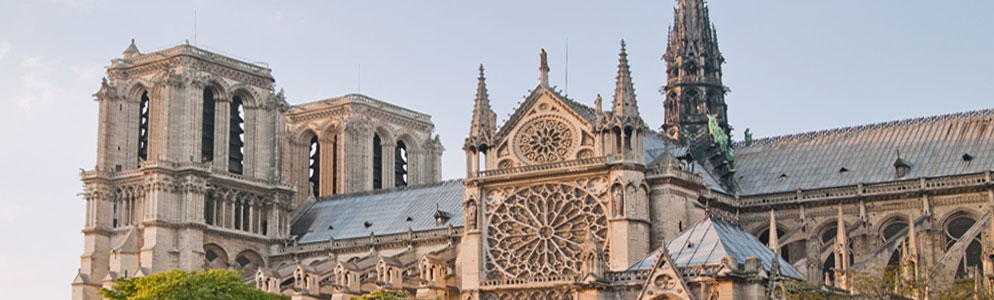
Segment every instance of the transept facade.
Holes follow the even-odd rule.
[[[992,287],[994,242],[994,186],[990,169],[994,166],[994,110],[982,110],[758,139],[733,140],[716,30],[703,0],[678,0],[662,63],[668,75],[660,90],[665,124],[649,125],[641,117],[626,43],[621,40],[614,91],[607,99],[595,94],[582,101],[571,99],[549,84],[550,66],[544,49],[538,57],[539,81],[504,123],[498,124],[492,106],[509,103],[489,97],[484,66],[480,66],[468,135],[464,138],[465,178],[441,180],[442,145],[430,116],[357,93],[290,106],[267,67],[235,60],[188,44],[145,54],[132,42],[120,58],[112,60],[95,98],[100,110],[96,166],[81,173],[86,204],[85,242],[79,273],[73,282],[73,299],[100,299],[98,291],[120,277],[142,276],[169,270],[235,269],[261,290],[289,295],[296,299],[351,299],[378,289],[406,290],[418,299],[473,300],[508,299],[782,299],[787,282],[803,280],[827,285],[840,292],[853,292],[852,273],[900,266],[903,275],[950,281],[976,278],[984,288]]]

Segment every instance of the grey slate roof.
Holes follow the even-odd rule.
[[[935,177],[982,172],[986,169],[994,168],[994,109],[974,111],[873,124],[761,139],[746,147],[740,147],[736,152],[736,178],[743,194],[750,195],[792,191],[799,189],[812,189],[852,185],[862,182],[866,184],[921,177]],[[912,168],[904,177],[897,178],[894,164],[897,159],[897,151]],[[963,160],[964,154],[972,155],[972,161]],[[841,172],[842,167],[848,171]]]
[[[409,228],[414,232],[446,228],[450,225],[456,227],[462,226],[464,221],[462,204],[464,188],[461,180],[450,180],[434,184],[324,197],[312,205],[304,215],[292,225],[291,234],[299,236],[298,243],[327,242],[331,237],[337,240],[364,237],[368,237],[372,232],[376,235],[383,235],[407,232]],[[443,212],[448,214],[449,218],[445,224],[436,224],[435,218],[436,206]]]
[[[712,217],[706,217],[669,242],[665,247],[658,248],[642,260],[631,266],[628,270],[646,270],[651,269],[658,259],[659,251],[666,248],[672,260],[673,264],[680,268],[708,265],[719,265],[723,257],[732,256],[741,264],[745,263],[748,257],[755,257],[759,258],[764,269],[769,271],[772,265],[772,260],[775,255],[771,250],[754,236],[746,232],[738,225],[719,220]],[[779,256],[781,274],[797,279],[803,279],[803,275],[782,258]]]

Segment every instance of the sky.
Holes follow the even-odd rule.
[[[132,37],[143,53],[171,47],[187,40],[200,47],[251,62],[263,62],[273,69],[277,89],[284,89],[291,105],[357,92],[431,115],[444,145],[443,178],[458,178],[465,172],[462,142],[468,132],[479,64],[485,65],[491,104],[502,121],[538,83],[539,49],[549,52],[551,82],[579,102],[591,105],[597,93],[610,100],[613,90],[620,40],[625,39],[642,117],[655,129],[663,123],[662,97],[657,90],[666,82],[662,60],[675,1],[296,1],[161,1],[47,0],[17,2],[0,0],[0,154],[0,267],[0,290],[11,299],[69,299],[83,244],[81,232],[84,215],[79,169],[92,169],[95,162],[97,106],[92,97],[110,60],[120,56]],[[725,58],[724,83],[729,87],[728,112],[737,140],[748,127],[755,138],[994,107],[994,1],[852,0],[814,1],[778,0],[712,0],[710,13]]]

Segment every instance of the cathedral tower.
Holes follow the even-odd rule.
[[[667,82],[662,91],[665,97],[664,103],[665,113],[664,128],[666,133],[686,144],[707,140],[708,126],[707,114],[711,114],[715,116],[720,127],[728,133],[730,129],[727,117],[727,107],[724,99],[727,89],[722,83],[722,75],[721,66],[725,61],[718,47],[717,37],[708,16],[708,9],[703,0],[679,0],[674,15],[674,24],[670,29],[668,47],[662,58],[666,62]]]
[[[734,156],[731,144],[731,127],[728,123],[727,108],[724,98],[728,90],[722,83],[722,75],[721,66],[725,61],[718,47],[716,32],[709,20],[708,9],[703,0],[678,0],[678,5],[674,13],[674,23],[670,30],[668,47],[662,58],[666,62],[667,82],[663,88],[665,117],[663,130],[670,137],[689,147],[694,159],[720,177],[721,185],[730,190],[735,190],[734,168],[733,164]]]
[[[151,53],[141,53],[133,40],[120,58],[112,60],[99,90],[94,96],[99,106],[97,155],[95,168],[81,173],[85,187],[86,215],[84,229],[84,247],[79,272],[73,282],[73,299],[100,299],[98,288],[112,284],[115,278],[140,276],[173,269],[198,270],[209,268],[226,268],[242,270],[249,274],[264,265],[271,243],[286,238],[292,189],[281,183],[282,175],[278,168],[284,124],[283,114],[288,107],[281,94],[273,91],[274,80],[268,68],[226,57],[186,44]]]

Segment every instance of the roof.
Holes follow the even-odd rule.
[[[922,177],[937,177],[961,174],[979,173],[994,166],[994,109],[973,111],[903,120],[760,139],[749,145],[736,150],[736,178],[743,194],[750,195],[792,191],[799,189],[812,189],[884,182]],[[898,177],[894,164],[898,158],[898,151],[901,159],[912,167],[904,176]]]
[[[688,155],[688,147],[680,145],[673,141],[669,140],[662,135],[652,131],[650,131],[643,136],[644,157],[646,165],[650,165],[654,162],[667,151],[674,157],[682,157]],[[706,184],[713,190],[727,194],[727,192],[712,173],[696,161],[692,161],[688,166],[691,171],[701,176]]]
[[[338,240],[371,236],[371,234],[382,235],[431,230],[463,226],[463,213],[462,202],[464,194],[464,188],[461,180],[451,180],[433,184],[390,189],[359,193],[322,197],[307,210],[300,219],[295,222],[291,228],[291,234],[299,236],[298,243],[325,242],[332,238]],[[439,225],[435,219],[436,207],[450,218],[445,222]]]
[[[766,246],[754,236],[744,231],[740,226],[711,217],[707,217],[688,229],[672,240],[665,246],[675,266],[682,268],[706,265],[719,265],[723,257],[732,256],[741,264],[745,263],[747,258],[752,257],[759,258],[764,269],[769,271],[775,254]],[[651,269],[658,259],[659,253],[663,247],[659,247],[642,260],[631,266],[628,270],[646,270]],[[803,275],[781,257],[778,257],[781,271],[783,275],[797,279],[803,279]]]

